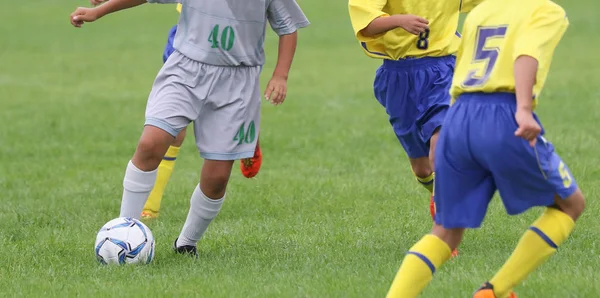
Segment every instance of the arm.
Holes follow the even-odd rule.
[[[88,8],[80,7],[75,10],[70,16],[70,20],[72,25],[76,27],[80,27],[86,22],[92,22],[108,14],[121,10],[129,8],[140,5],[146,3],[146,0],[112,0],[106,2],[102,5],[92,8]]]
[[[147,2],[147,0],[113,0],[109,1],[101,5],[94,9],[97,11],[97,18],[100,18],[106,15],[117,11],[126,9],[141,5]]]
[[[518,57],[515,62],[514,65],[515,91],[517,100],[517,111],[529,112],[530,114],[533,110],[533,88],[535,84],[538,67],[538,62],[534,57],[524,55]]]
[[[386,16],[378,17],[371,22],[363,29],[360,32],[363,36],[368,37],[373,37],[386,32],[400,27],[398,20],[398,15],[393,16]]]
[[[349,0],[348,6],[350,18],[354,32],[358,40],[362,42],[367,42],[378,38],[383,34],[389,31],[400,27],[413,34],[418,34],[424,31],[427,27],[428,21],[417,16],[411,15],[390,15],[383,10],[388,0]]]
[[[297,31],[293,33],[280,36],[279,40],[277,64],[273,73],[273,77],[281,77],[287,80],[295,52],[297,44]]]
[[[360,32],[363,36],[372,38],[391,30],[398,28],[403,28],[408,32],[414,34],[418,34],[424,31],[428,26],[428,21],[420,17],[412,15],[408,15],[398,14],[400,15],[384,16],[378,17],[373,20],[363,29]]]

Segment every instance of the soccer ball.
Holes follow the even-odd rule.
[[[137,219],[121,217],[112,220],[106,223],[98,232],[95,243],[95,252],[97,260],[103,264],[148,264],[153,260],[155,243],[152,233],[149,228]]]

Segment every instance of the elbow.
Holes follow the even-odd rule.
[[[359,34],[365,37],[370,38],[374,37],[379,34],[376,33],[378,32],[374,32],[374,29],[373,31],[370,25],[366,27],[359,31]]]

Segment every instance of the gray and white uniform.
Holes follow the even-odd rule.
[[[182,9],[174,42],[175,51],[168,59],[158,74],[149,97],[146,112],[146,125],[156,126],[175,136],[193,120],[197,146],[203,158],[214,160],[234,160],[253,156],[260,127],[260,106],[261,102],[259,78],[260,72],[265,60],[264,43],[267,20],[278,35],[290,34],[310,24],[294,0],[149,0],[147,2],[168,3],[182,2]]]

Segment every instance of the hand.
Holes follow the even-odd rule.
[[[399,27],[403,28],[406,31],[412,34],[418,35],[430,27],[428,27],[429,21],[419,16],[411,15],[405,14],[407,15],[395,15],[398,19]]]
[[[98,19],[99,17],[95,8],[90,8],[78,7],[70,16],[70,21],[72,25],[78,28],[82,26],[84,22],[92,22]]]
[[[541,128],[537,121],[533,117],[533,112],[526,110],[517,110],[515,117],[516,121],[518,125],[518,129],[515,131],[515,135],[529,141],[530,146],[534,147],[537,140],[537,136],[541,133]]]
[[[90,3],[92,6],[96,6],[102,4],[104,2],[109,1],[107,0],[90,0]]]
[[[287,91],[287,79],[283,77],[279,76],[273,76],[269,82],[266,88],[265,95],[266,100],[270,102],[275,105],[279,105],[285,100]]]

